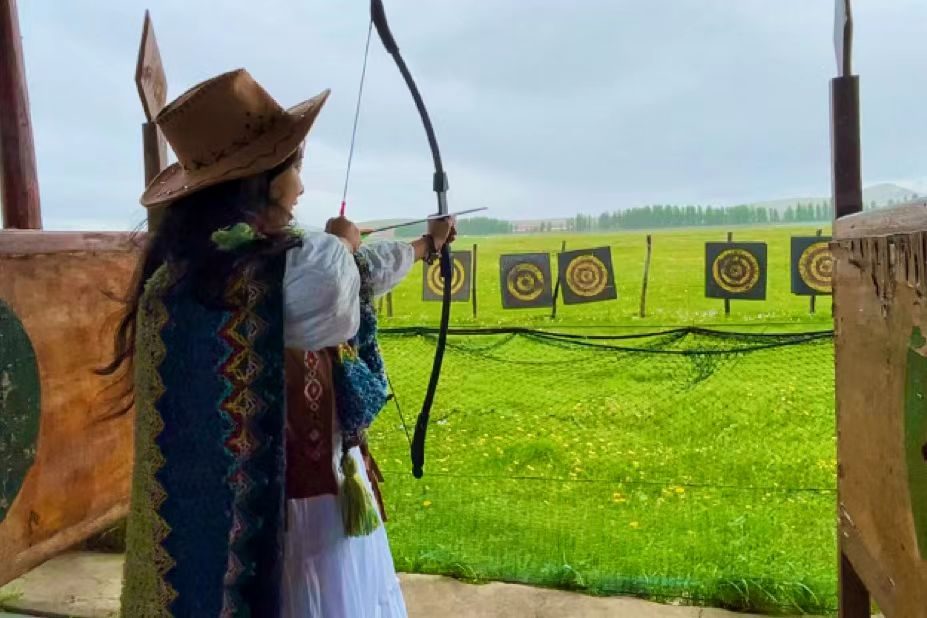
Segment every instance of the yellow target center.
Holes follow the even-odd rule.
[[[833,256],[827,242],[821,241],[808,246],[799,257],[798,264],[799,275],[804,283],[813,290],[827,295],[832,292],[833,262]]]
[[[566,269],[566,284],[572,292],[579,296],[586,297],[593,297],[602,293],[608,283],[608,271],[604,263],[594,255],[582,255],[571,260]]]
[[[730,293],[741,294],[748,292],[758,284],[760,277],[760,266],[756,257],[751,253],[743,249],[727,249],[720,252],[712,264],[712,276],[717,285]]]
[[[516,265],[509,270],[506,279],[506,284],[507,290],[511,296],[521,301],[529,302],[536,299],[544,292],[544,275],[540,268],[531,263],[521,263]]]
[[[465,269],[463,263],[457,258],[452,258],[451,294],[456,294],[461,291],[465,280]],[[434,264],[430,265],[427,278],[428,286],[432,292],[438,295],[443,294],[444,285],[439,262],[435,262]]]

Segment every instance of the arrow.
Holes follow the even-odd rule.
[[[487,210],[487,207],[481,207],[479,208],[470,209],[444,214],[437,214],[429,215],[427,218],[400,223],[369,230],[362,231],[362,236],[364,236],[375,233],[428,222],[430,221],[463,215]]]

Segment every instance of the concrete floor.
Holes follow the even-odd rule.
[[[433,618],[437,616],[460,618],[734,618],[744,615],[716,609],[663,605],[632,598],[605,598],[511,584],[497,583],[473,585],[442,577],[402,574],[400,578],[410,618]],[[0,598],[17,595],[4,609],[26,615],[84,618],[102,618],[118,614],[123,557],[119,555],[76,552],[57,557],[0,590]],[[17,615],[0,613],[0,618]]]

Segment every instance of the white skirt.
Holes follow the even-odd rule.
[[[324,495],[317,497],[287,501],[288,520],[286,533],[283,582],[283,618],[406,618],[407,614],[384,526],[380,525],[372,534],[362,537],[345,537],[340,506],[336,496]],[[351,451],[367,488],[371,491],[360,450],[354,447]]]

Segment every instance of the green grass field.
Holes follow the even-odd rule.
[[[478,320],[467,303],[454,304],[453,325],[524,326],[582,333],[635,334],[687,324],[755,334],[732,338],[697,334],[652,336],[606,343],[637,350],[592,348],[533,338],[502,335],[451,338],[426,449],[426,477],[417,481],[411,477],[406,436],[396,408],[386,408],[371,431],[371,447],[386,477],[384,488],[393,552],[400,570],[448,574],[474,580],[497,579],[583,590],[595,594],[630,594],[773,612],[825,612],[835,607],[835,458],[833,396],[833,349],[829,338],[769,349],[762,334],[830,329],[830,299],[819,297],[815,316],[808,313],[808,299],[789,294],[789,237],[814,233],[813,227],[733,229],[735,240],[768,242],[769,258],[767,301],[734,301],[730,318],[723,317],[723,301],[704,299],[704,241],[724,240],[726,230],[681,230],[655,233],[646,319],[637,318],[646,234],[508,236],[458,240],[457,250],[478,243]],[[612,246],[619,300],[560,308],[557,320],[550,320],[549,310],[501,310],[498,255],[528,251],[558,251],[563,239],[569,248]],[[410,431],[423,396],[435,345],[431,337],[386,335],[381,338],[391,377]],[[381,327],[436,324],[440,304],[421,302],[422,272],[419,266],[394,294],[394,317],[381,320]]]

